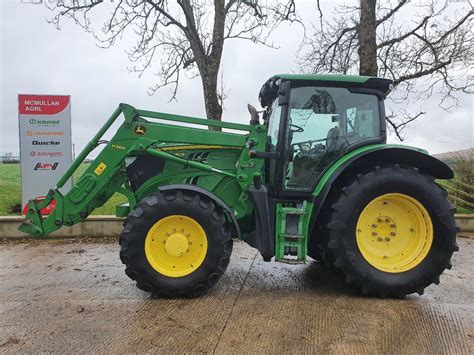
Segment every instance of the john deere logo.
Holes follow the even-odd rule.
[[[134,130],[135,134],[140,135],[144,135],[146,131],[146,128],[145,127],[141,125],[137,125]]]

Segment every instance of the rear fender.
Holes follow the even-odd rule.
[[[410,166],[417,168],[421,172],[430,175],[437,179],[450,179],[454,177],[453,170],[443,162],[414,147],[394,145],[382,145],[361,151],[357,154],[348,154],[337,161],[329,168],[321,178],[313,193],[313,206],[312,217],[310,223],[310,231],[313,231],[323,206],[331,190],[335,188],[343,186],[351,177],[368,170],[380,164],[398,164]]]

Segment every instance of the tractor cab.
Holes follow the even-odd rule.
[[[278,159],[267,160],[266,172],[267,182],[275,193],[281,196],[306,193],[311,193],[322,174],[330,165],[345,154],[361,146],[376,143],[386,143],[385,115],[383,101],[391,86],[391,81],[387,79],[353,76],[325,75],[275,75],[263,85],[259,95],[261,106],[265,108],[263,119],[268,128],[267,151],[275,154]]]

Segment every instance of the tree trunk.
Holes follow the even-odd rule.
[[[221,103],[218,96],[217,88],[218,76],[221,60],[223,48],[225,23],[225,0],[214,0],[214,22],[212,40],[212,48],[209,54],[205,50],[196,27],[192,6],[190,1],[183,1],[183,10],[186,16],[187,24],[185,32],[186,36],[189,41],[200,76],[202,81],[206,115],[208,119],[220,121],[223,111]],[[221,130],[217,128],[209,127],[211,130]]]
[[[360,21],[358,27],[359,49],[358,48],[359,58],[359,75],[370,76],[377,76],[378,72],[377,59],[376,27],[376,0],[360,0]]]
[[[216,70],[209,70],[205,73],[201,73],[201,78],[203,86],[204,99],[207,118],[220,121],[222,114],[222,107],[219,101],[217,91],[217,87],[218,69]]]

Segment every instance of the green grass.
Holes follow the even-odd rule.
[[[16,213],[12,213],[11,208],[14,204],[19,204],[21,200],[21,181],[20,164],[0,164],[0,215],[13,215]]]
[[[0,164],[0,216],[13,215],[17,215],[21,214],[12,212],[11,207],[21,202],[21,179],[20,164]],[[123,196],[118,194],[114,194],[105,205],[93,211],[93,215],[115,215],[115,206],[120,203],[126,202],[126,198]],[[87,168],[89,164],[85,163],[78,168],[74,175],[75,182]],[[52,188],[55,182],[51,181]]]
[[[474,214],[474,210],[467,209],[462,207],[457,207],[456,213],[461,214]]]

